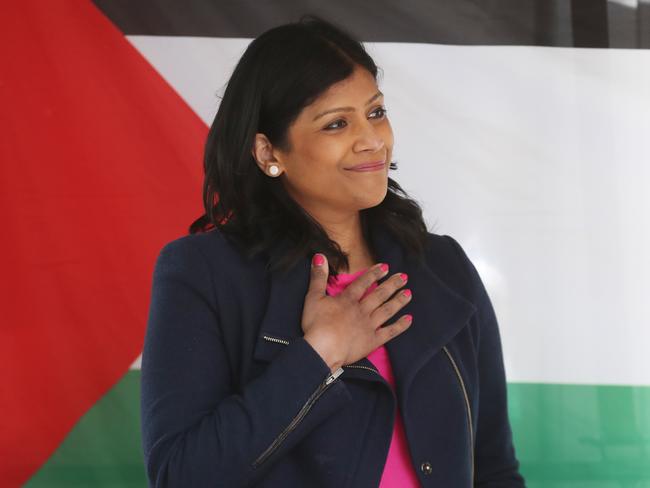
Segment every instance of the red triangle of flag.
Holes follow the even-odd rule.
[[[0,248],[4,261],[0,285],[2,386],[0,409],[3,427],[0,439],[0,477],[5,487],[23,483],[46,461],[80,417],[123,376],[142,349],[154,259],[164,242],[185,233],[190,221],[201,212],[202,154],[207,127],[124,37],[89,1],[60,2],[26,1],[3,3],[0,81],[0,162],[0,193],[4,230]]]

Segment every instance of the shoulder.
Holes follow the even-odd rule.
[[[214,281],[215,276],[223,277],[227,275],[237,276],[247,266],[243,257],[234,245],[226,239],[220,231],[215,229],[204,232],[184,235],[167,242],[161,247],[155,260],[154,269],[154,277],[174,275],[176,279],[197,284],[201,282],[206,286]]]
[[[170,241],[163,245],[158,254],[154,268],[154,277],[164,274],[173,274],[176,278],[193,285],[213,288],[218,296],[229,297],[244,293],[248,289],[255,287],[265,273],[265,262],[262,257],[258,257],[249,259],[241,249],[227,238],[221,231],[215,228],[205,232],[184,235]]]
[[[428,242],[427,257],[431,265],[441,271],[447,268],[456,272],[460,272],[469,276],[469,268],[474,266],[458,240],[451,236],[446,234],[439,234],[428,232]]]
[[[446,234],[439,234],[428,232],[427,261],[431,271],[450,287],[474,303],[482,291],[483,285],[477,270],[461,244],[456,238]]]
[[[215,260],[226,262],[232,262],[232,260],[239,256],[238,250],[217,228],[204,232],[184,235],[167,242],[161,248],[158,255],[158,260],[164,260],[198,262],[198,261],[207,262],[213,264]]]
[[[160,251],[175,253],[182,252],[187,249],[192,249],[205,251],[210,248],[228,246],[229,244],[222,233],[217,229],[212,229],[208,231],[183,235],[165,243]]]

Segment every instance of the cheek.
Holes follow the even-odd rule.
[[[301,175],[306,173],[314,177],[323,180],[330,178],[341,169],[342,163],[344,163],[349,149],[348,143],[341,138],[325,138],[314,142],[313,145],[305,150],[301,159]]]
[[[320,194],[324,192],[332,191],[333,186],[339,185],[342,168],[342,163],[345,159],[345,147],[337,141],[332,140],[325,144],[315,143],[311,146],[302,148],[299,158],[295,159],[287,177],[293,186],[304,193]]]

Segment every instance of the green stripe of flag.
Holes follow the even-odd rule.
[[[141,444],[139,402],[140,377],[142,373],[138,370],[131,370],[80,419],[64,441],[46,463],[28,482],[25,487],[61,488],[84,487],[124,488],[147,487]]]
[[[511,383],[508,387],[510,415],[517,453],[528,488],[650,487],[650,387]],[[132,370],[82,418],[42,469],[25,486],[30,488],[43,487],[147,487],[140,444],[139,393],[140,370]]]

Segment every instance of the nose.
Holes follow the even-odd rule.
[[[371,122],[367,121],[359,130],[359,132],[355,142],[354,148],[355,152],[369,151],[373,153],[381,150],[384,146],[384,139]]]

